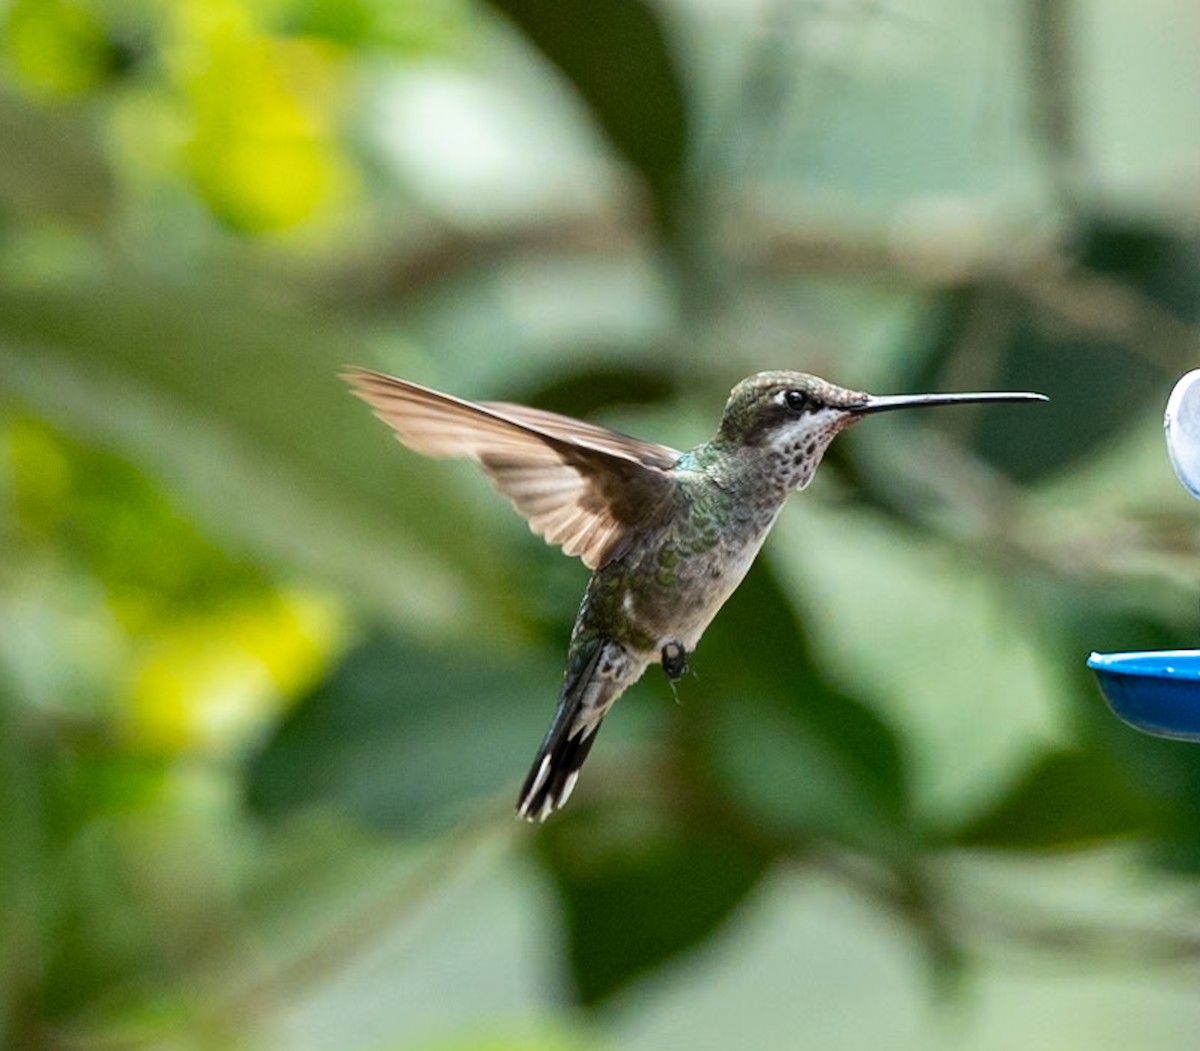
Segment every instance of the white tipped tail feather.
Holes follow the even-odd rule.
[[[573,643],[566,676],[552,723],[541,745],[518,797],[517,814],[527,820],[540,822],[565,805],[576,785],[581,767],[592,747],[605,714],[616,700],[641,674],[648,662],[634,657],[618,643],[606,638]]]

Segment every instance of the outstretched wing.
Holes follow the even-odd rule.
[[[406,446],[431,457],[459,457],[477,460],[497,488],[528,521],[532,530],[571,555],[577,555],[594,570],[622,555],[637,528],[653,524],[672,511],[675,490],[668,471],[681,454],[665,446],[645,442],[557,414],[505,403],[474,403],[374,371],[353,368],[342,376]]]

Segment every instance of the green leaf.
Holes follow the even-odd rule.
[[[102,275],[73,275],[36,287],[0,287],[0,387],[72,433],[117,449],[166,483],[172,497],[216,534],[278,562],[347,585],[399,619],[413,620],[415,606],[399,583],[422,594],[419,620],[467,623],[482,608],[520,618],[508,565],[483,538],[480,506],[494,499],[469,465],[433,464],[398,447],[338,378],[337,371],[349,360],[371,360],[347,342],[345,329],[296,302],[271,305],[261,279],[231,263],[224,278],[154,272],[133,267]],[[396,351],[396,369],[409,360]]]
[[[155,483],[126,460],[69,438],[38,421],[21,419],[10,424],[3,435],[10,467],[11,501],[22,536],[31,544],[52,542],[58,551],[102,583],[128,626],[148,622],[157,627],[170,618],[227,606],[231,597],[263,592],[268,579],[261,567],[238,561],[199,532],[192,521],[180,514]]]
[[[548,663],[519,664],[493,654],[473,652],[468,642],[458,651],[428,650],[396,637],[376,637],[352,652],[328,680],[298,703],[252,762],[247,779],[247,803],[263,818],[277,821],[305,808],[319,806],[338,810],[358,821],[391,832],[430,832],[445,828],[484,805],[513,796],[545,728],[557,683],[557,671]]]
[[[1078,232],[1074,254],[1082,279],[1105,282],[1105,304],[1118,323],[1093,329],[1090,322],[1104,320],[1093,311],[1082,317],[1032,301],[1008,282],[978,283],[951,291],[942,298],[929,356],[906,380],[915,389],[979,383],[999,389],[1036,390],[1051,397],[1051,411],[1021,412],[1018,425],[1009,406],[987,406],[972,416],[972,445],[983,458],[1019,480],[1032,481],[1079,463],[1132,423],[1161,413],[1174,377],[1194,364],[1194,343],[1186,324],[1200,318],[1200,247],[1196,240],[1130,221],[1092,220]],[[1120,317],[1135,318],[1129,303],[1114,312],[1113,304],[1132,293],[1161,318],[1183,324],[1120,323]],[[943,417],[930,424],[953,429],[964,422]]]
[[[403,1045],[416,1051],[599,1051],[606,1045],[595,1037],[558,1022],[539,1019],[534,1023],[522,1020],[508,1022],[489,1017],[476,1025],[468,1024],[465,1032],[456,1031],[450,1038],[440,1034],[429,1042],[416,1045],[407,1042]]]
[[[671,822],[659,811],[642,806],[583,808],[547,826],[538,839],[539,853],[553,878],[562,903],[571,973],[578,1001],[590,1007],[598,1006],[635,980],[712,935],[754,888],[770,860],[764,852],[706,826]]]
[[[1156,809],[1111,757],[1095,751],[1065,750],[1046,754],[1035,762],[1000,801],[951,837],[956,845],[999,849],[1034,850],[1080,847],[1112,839],[1147,833],[1154,824]]]
[[[584,363],[577,367],[546,378],[536,388],[521,396],[520,401],[583,419],[593,418],[598,411],[616,406],[651,405],[667,401],[675,389],[672,377],[667,370],[653,366],[641,367],[631,363],[601,365]]]
[[[489,0],[491,5],[507,17],[571,82],[618,153],[642,175],[649,189],[660,222],[668,231],[675,227],[689,136],[689,114],[684,88],[662,24],[654,7],[642,0],[607,0],[603,4],[584,0]]]
[[[766,561],[761,558],[713,624],[692,662],[699,681],[685,680],[680,687],[687,704],[682,716],[706,723],[708,756],[721,788],[769,830],[801,840],[817,835],[870,848],[890,849],[907,826],[909,795],[904,761],[894,732],[873,710],[829,682],[812,653],[801,622]]]
[[[11,696],[0,676],[0,820],[5,830],[5,849],[0,855],[0,984],[6,1009],[0,1011],[0,1039],[6,1047],[36,1046],[42,1036],[21,1029],[30,1025],[41,1035],[48,1025],[59,1025],[118,989],[162,974],[163,927],[146,898],[145,874],[159,859],[140,865],[143,858],[131,845],[132,824],[120,820],[142,809],[161,784],[161,769],[119,752],[98,726],[30,707]],[[188,910],[198,905],[189,898]]]
[[[462,0],[444,0],[437,4],[422,3],[418,0],[290,0],[283,12],[284,26],[289,33],[328,40],[340,46],[369,53],[371,48],[395,48],[406,56],[422,57],[452,50],[462,42],[472,13],[469,5]]]
[[[121,30],[126,28],[125,13],[97,11],[98,5],[74,3],[69,0],[15,0],[5,7],[0,34],[7,73],[24,89],[36,95],[53,99],[75,98],[98,89],[127,71],[135,57]]]

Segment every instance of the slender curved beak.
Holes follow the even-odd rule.
[[[863,415],[897,409],[944,405],[995,402],[1044,402],[1049,400],[1045,395],[1029,392],[975,392],[969,393],[924,394],[908,395],[868,396],[865,402],[850,408],[851,413]]]

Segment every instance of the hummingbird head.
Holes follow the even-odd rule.
[[[803,488],[809,483],[833,437],[860,418],[856,411],[869,403],[869,394],[840,387],[816,376],[794,371],[759,372],[734,386],[725,407],[717,436],[723,444],[759,459],[775,480],[790,490]]]
[[[767,371],[752,376],[735,385],[726,403],[717,438],[724,447],[740,450],[741,457],[751,456],[758,460],[772,482],[788,489],[802,489],[810,482],[834,436],[868,414],[901,408],[996,401],[1047,401],[1043,395],[1021,392],[991,392],[878,396],[843,388],[813,375],[791,371]]]

